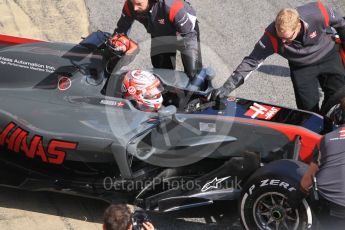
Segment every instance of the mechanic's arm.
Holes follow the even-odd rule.
[[[328,11],[330,20],[329,21],[330,26],[336,29],[342,41],[342,45],[345,50],[345,20],[343,16],[338,12],[331,7],[326,7]]]
[[[260,66],[268,56],[274,54],[274,49],[270,39],[266,33],[261,38],[256,44],[253,50],[249,56],[245,57],[236,69],[224,83],[222,87],[215,89],[212,93],[212,99],[219,98],[224,98],[229,94],[235,89],[244,83],[244,82],[251,74],[255,70],[260,67]]]
[[[198,60],[199,45],[198,44],[198,32],[196,29],[197,20],[196,16],[192,15],[193,14],[187,12],[186,6],[180,8],[175,17],[170,10],[169,17],[175,27],[177,32],[180,34],[183,39],[183,43],[181,49],[181,57],[185,72],[189,78],[193,78],[197,74],[198,68],[198,62],[202,60]]]
[[[133,18],[129,8],[131,6],[128,4],[131,4],[129,0],[126,0],[123,7],[120,19],[119,20],[117,23],[117,27],[114,31],[113,35],[118,33],[127,35],[128,36],[130,29],[134,21],[134,18]]]
[[[311,188],[313,183],[313,179],[319,169],[319,162],[320,154],[318,146],[315,146],[313,151],[312,162],[310,163],[307,171],[303,176],[300,182],[300,187],[301,191],[307,194],[309,193],[310,188]]]

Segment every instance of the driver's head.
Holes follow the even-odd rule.
[[[144,13],[148,11],[149,11],[150,6],[150,2],[149,1],[151,0],[132,0],[133,7],[135,12],[140,13]]]
[[[156,76],[151,73],[147,71],[139,70],[131,70],[126,73],[122,85],[123,98],[131,100],[135,102],[137,108],[143,111],[157,111],[161,107],[163,100],[162,94],[163,88],[160,81]]]

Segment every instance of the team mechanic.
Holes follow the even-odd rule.
[[[154,68],[175,69],[176,59],[176,51],[180,50],[185,73],[191,78],[195,76],[202,68],[202,64],[200,48],[199,29],[195,11],[188,2],[181,0],[126,0],[123,7],[122,14],[118,22],[114,33],[121,33],[128,34],[135,19],[142,24],[143,24],[149,34],[151,34],[151,61]]]
[[[320,200],[317,205],[318,207],[314,210],[318,215],[322,227],[330,229],[344,229],[345,221],[345,182],[344,178],[345,174],[345,124],[336,129],[336,130],[325,135],[322,139],[320,144],[320,148],[316,147],[313,156],[313,160],[310,164],[309,168],[303,177],[300,184],[303,192],[308,193],[313,183],[314,175],[317,179],[317,184],[318,192],[320,195]],[[345,114],[345,98],[343,98],[342,105],[343,115]],[[345,117],[343,116],[343,123],[345,123]]]
[[[294,89],[297,106],[300,109],[319,112],[319,94],[318,87],[319,83],[324,92],[325,98],[324,102],[341,87],[345,84],[344,76],[345,72],[339,50],[341,46],[335,43],[333,27],[343,41],[341,45],[345,48],[345,20],[332,8],[324,6],[321,2],[313,2],[300,6],[295,9],[287,8],[281,10],[276,17],[276,20],[267,27],[265,33],[257,43],[249,56],[245,57],[241,63],[221,87],[213,90],[212,95],[213,99],[225,97],[232,91],[243,83],[248,78],[252,71],[258,68],[268,56],[276,53],[287,59],[289,64],[291,77]]]

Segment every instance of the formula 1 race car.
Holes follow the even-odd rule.
[[[157,112],[144,112],[137,109],[132,102],[121,97],[121,79],[126,72],[116,65],[111,75],[105,71],[110,56],[116,56],[106,33],[98,31],[91,34],[79,44],[55,43],[0,35],[0,149],[0,185],[35,191],[53,191],[97,198],[111,202],[124,201],[133,203],[147,210],[170,211],[211,204],[220,200],[239,200],[241,219],[246,229],[259,228],[281,228],[296,229],[310,227],[313,223],[311,211],[305,199],[297,204],[292,204],[300,196],[299,181],[307,165],[301,163],[310,161],[313,149],[329,126],[322,116],[312,113],[239,98],[231,97],[215,102],[209,101],[209,93],[212,88],[210,81],[212,74],[210,70],[203,70],[206,77],[204,90],[193,86],[186,75],[180,71],[157,69],[149,70],[160,79],[164,87],[164,106]],[[116,60],[121,60],[125,55]]]

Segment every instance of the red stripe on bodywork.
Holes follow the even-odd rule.
[[[326,8],[321,1],[318,1],[318,5],[320,10],[322,14],[324,19],[325,25],[327,28],[329,25],[329,16],[328,12]]]
[[[265,31],[265,33],[269,38],[272,44],[272,46],[274,50],[275,53],[278,53],[278,42],[277,38],[270,33],[271,32]]]
[[[131,13],[129,7],[128,1],[126,1],[124,5],[124,11],[127,16],[131,17]]]
[[[253,124],[270,128],[284,134],[290,141],[294,141],[297,136],[301,136],[301,140],[300,157],[302,161],[306,162],[310,162],[312,158],[312,155],[315,145],[319,146],[322,137],[323,136],[302,127],[291,125],[283,124],[272,122],[268,122],[241,118],[225,117],[217,117],[217,120],[223,120],[240,122],[242,123]]]
[[[42,42],[44,42],[43,41],[32,39],[23,38],[17,37],[6,35],[0,35],[0,43],[9,45],[13,45],[29,43]]]
[[[171,22],[173,22],[177,14],[184,6],[183,2],[180,0],[176,0],[173,4],[170,9],[169,16],[170,23]]]

